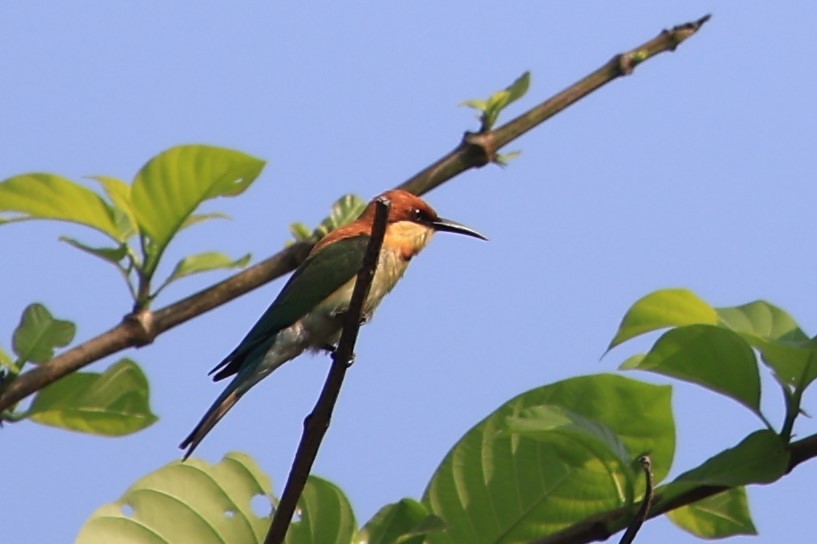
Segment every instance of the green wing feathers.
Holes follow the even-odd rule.
[[[266,343],[271,345],[277,332],[290,326],[300,319],[356,275],[361,267],[369,239],[369,235],[359,235],[340,240],[324,247],[316,253],[309,256],[291,276],[275,300],[236,348],[210,372],[217,381],[236,374],[249,354],[257,352],[257,348]]]

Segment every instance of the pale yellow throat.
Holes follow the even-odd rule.
[[[408,221],[399,221],[388,226],[384,240],[384,249],[400,252],[404,259],[408,260],[421,251],[429,242],[434,232],[433,228],[428,226]]]

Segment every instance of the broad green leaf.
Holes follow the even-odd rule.
[[[49,219],[73,222],[88,226],[102,232],[119,242],[119,229],[115,223],[113,210],[99,195],[87,188],[57,175],[41,173],[33,173],[16,176],[0,182],[0,214],[6,214],[6,218],[0,215],[0,224],[10,220],[33,219]]]
[[[235,196],[247,189],[260,173],[265,162],[234,150],[200,145],[187,145],[172,148],[151,159],[138,173],[133,184],[131,196],[135,215],[142,235],[147,237],[145,271],[148,276],[152,275],[167,244],[203,201],[210,199]]]
[[[293,522],[288,531],[285,543],[290,544],[348,544],[357,530],[354,514],[350,504],[343,492],[337,486],[326,480],[311,475],[298,503],[301,520]]]
[[[734,307],[717,309],[718,313],[724,325],[741,334],[752,346],[760,351],[763,361],[773,370],[778,381],[784,384],[803,389],[817,378],[817,340],[809,339],[792,317],[783,310],[765,301],[756,301],[751,303]]]
[[[783,441],[775,432],[768,430],[760,430],[751,434],[737,445],[714,456],[696,468],[684,473],[671,483],[656,489],[657,503],[663,503],[674,500],[696,486],[714,486],[737,487],[752,484],[762,484],[774,482],[787,472],[789,461],[789,453]]]
[[[591,452],[603,463],[612,460],[619,463],[624,469],[628,468],[633,459],[633,455],[611,430],[601,422],[584,417],[572,411],[559,406],[549,405],[540,405],[525,409],[518,416],[508,418],[507,425],[510,432],[559,446],[563,446],[566,453],[561,457],[564,459],[569,456],[568,461],[578,461],[585,457],[583,454],[575,457],[570,456],[570,452],[582,451],[577,446]],[[627,484],[632,485],[632,474],[625,470],[628,480]]]
[[[553,445],[506,432],[508,418],[519,417],[527,409],[543,405],[559,407],[608,427],[634,456],[649,452],[652,456],[656,480],[660,481],[669,471],[674,453],[675,433],[670,403],[671,387],[646,384],[615,375],[598,375],[570,379],[529,391],[507,402],[468,432],[447,455],[435,473],[424,494],[423,503],[446,523],[446,532],[427,535],[427,541],[433,543],[472,543],[527,542],[562,529],[595,514],[626,505],[626,498],[620,487],[621,477],[611,477],[611,467],[602,465],[592,454],[585,453],[585,463],[579,466],[580,451],[567,463],[561,450]]]
[[[810,340],[796,322],[787,312],[765,301],[755,301],[744,305],[732,307],[716,308],[717,314],[725,326],[738,333],[745,333],[773,340],[784,340],[794,342],[804,342]]]
[[[75,239],[65,236],[61,236],[60,240],[82,251],[114,264],[118,263],[128,255],[128,247],[124,244],[118,247],[110,248],[97,248],[89,246]]]
[[[216,466],[192,457],[185,462],[175,461],[135,482],[118,501],[97,509],[82,528],[76,540],[77,544],[104,544],[124,542],[131,544],[208,544],[259,543],[263,542],[271,520],[269,516],[259,516],[254,511],[252,502],[255,497],[265,498],[271,504],[273,500],[269,478],[248,455],[234,452],[226,455]]]
[[[354,544],[421,544],[427,534],[443,530],[445,526],[444,522],[438,517],[430,514],[425,505],[412,499],[404,499],[398,502],[390,504],[380,509],[370,521],[359,531],[354,540]]]
[[[817,338],[803,343],[780,341],[769,341],[756,337],[749,338],[751,344],[760,351],[763,360],[774,372],[775,376],[779,382],[803,390],[817,378]]]
[[[131,186],[127,183],[117,178],[106,176],[92,176],[91,178],[100,183],[111,201],[113,205],[115,223],[119,232],[118,240],[125,242],[137,233],[136,220],[133,212],[133,208],[131,196]]]
[[[73,340],[77,327],[70,321],[55,319],[44,305],[36,303],[28,306],[24,311],[20,322],[13,335],[13,349],[20,361],[27,361],[41,363],[50,360],[54,355],[54,348],[66,346]]]
[[[652,293],[640,299],[628,310],[623,319],[616,334],[608,347],[608,351],[625,341],[648,332],[669,327],[696,324],[707,324],[714,325],[718,324],[718,314],[715,309],[689,290],[683,289],[664,289]]]
[[[760,378],[754,353],[748,343],[739,335],[729,330],[709,325],[690,325],[670,330],[660,337],[648,354],[639,360],[629,359],[626,363],[632,369],[645,370],[672,377],[700,385],[732,398],[759,414],[760,406]]]
[[[149,390],[147,378],[137,364],[128,359],[122,359],[102,373],[73,373],[47,386],[38,393],[25,415],[38,423],[87,433],[109,436],[120,436],[130,434],[149,426],[158,419],[149,408]]]
[[[180,229],[185,229],[192,226],[215,219],[231,219],[231,217],[227,214],[219,212],[211,212],[213,213],[195,214],[191,214],[183,223]]]
[[[736,487],[694,503],[667,512],[667,517],[679,527],[700,538],[709,539],[723,538],[738,535],[756,535],[757,531],[752,521],[745,489],[741,487]]]
[[[248,264],[251,258],[251,253],[235,260],[220,252],[207,252],[188,256],[180,260],[165,283],[166,285],[185,276],[220,269],[243,268]]]

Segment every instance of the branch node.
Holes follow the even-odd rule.
[[[151,344],[154,340],[158,333],[155,323],[153,312],[147,309],[141,309],[126,315],[123,319],[123,323],[127,325],[132,332],[133,342],[136,347],[141,347]]]
[[[496,162],[496,152],[497,150],[494,137],[492,132],[483,132],[477,133],[466,131],[464,134],[461,145],[468,162],[473,164],[477,169],[491,163]]]

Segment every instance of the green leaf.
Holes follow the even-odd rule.
[[[736,487],[710,497],[668,512],[667,517],[679,527],[700,538],[709,539],[723,538],[738,535],[756,535],[757,531],[752,521],[745,489],[741,487]]]
[[[76,331],[76,327],[73,322],[56,319],[52,316],[45,306],[36,303],[28,306],[24,311],[20,322],[13,335],[13,349],[21,362],[31,361],[30,362],[40,363],[50,360],[54,355],[54,348],[66,346],[73,340]]]
[[[138,173],[132,187],[132,200],[134,211],[141,233],[147,240],[145,244],[146,252],[145,272],[148,277],[152,275],[166,246],[202,202],[209,199],[235,196],[247,189],[260,173],[265,163],[261,160],[233,150],[201,145],[186,145],[172,148],[151,159]]]
[[[412,499],[404,499],[398,502],[390,504],[380,509],[375,515],[359,532],[354,540],[354,544],[422,544],[425,535],[443,530],[445,526],[443,520],[436,516],[430,514],[425,505]]]
[[[785,474],[788,469],[789,453],[784,442],[775,432],[768,430],[760,430],[751,434],[733,448],[727,449],[704,462],[702,465],[681,475],[671,483],[656,489],[657,505],[672,501],[693,488],[699,486],[714,486],[737,487],[752,484],[762,484],[774,482]]]
[[[165,286],[171,282],[187,276],[219,269],[225,269],[242,268],[246,266],[251,259],[251,254],[245,255],[239,259],[235,260],[224,254],[219,252],[207,252],[199,254],[191,255],[182,259],[177,263],[168,279],[165,282]]]
[[[81,224],[95,229],[119,241],[119,229],[115,223],[113,210],[99,195],[87,188],[57,175],[41,173],[32,173],[13,177],[0,182],[0,214],[6,213],[6,217],[0,216],[0,224],[12,220],[35,219],[49,219],[67,221]]]
[[[508,166],[511,161],[521,156],[522,152],[520,151],[511,151],[511,152],[500,154],[496,154],[495,161],[499,166]]]
[[[817,340],[811,340],[807,342],[799,343],[769,341],[755,337],[748,340],[761,352],[763,362],[774,371],[776,379],[781,383],[798,389],[803,390],[817,379]]]
[[[692,292],[685,289],[664,289],[652,293],[640,299],[628,310],[623,319],[616,334],[608,347],[608,351],[625,341],[648,332],[669,327],[696,324],[707,324],[714,325],[718,324],[719,318],[717,311]]]
[[[185,220],[180,229],[181,230],[205,222],[215,219],[231,219],[231,217],[227,214],[219,212],[211,212],[213,213],[196,214],[192,214]]]
[[[629,368],[650,371],[700,385],[732,398],[759,414],[760,410],[760,378],[754,353],[748,343],[739,335],[729,330],[709,325],[691,325],[672,329],[661,336],[647,355],[638,361],[631,358],[626,363]]]
[[[608,427],[600,422],[584,417],[563,407],[550,405],[532,406],[522,411],[519,416],[507,418],[508,431],[544,442],[566,447],[568,453],[577,451],[576,445],[593,453],[601,462],[607,462],[612,459],[621,464],[624,468],[628,468],[633,459],[626,447]],[[584,454],[568,460],[575,461],[582,459]],[[633,475],[627,472],[628,479]]]
[[[47,386],[38,393],[25,415],[38,423],[97,435],[116,436],[127,435],[147,427],[158,419],[149,408],[149,388],[147,378],[137,364],[128,359],[122,359],[102,373],[73,373]]]
[[[314,231],[313,236],[318,240],[333,230],[348,223],[357,219],[366,207],[367,202],[358,196],[353,194],[346,194],[337,200],[331,207],[330,215],[322,221],[320,225]]]
[[[526,71],[509,86],[502,90],[495,92],[486,100],[472,99],[463,101],[461,105],[467,106],[481,111],[481,125],[480,132],[485,132],[492,129],[498,118],[501,111],[509,105],[523,96],[528,90],[530,83],[530,72]]]
[[[131,186],[127,183],[117,178],[106,176],[93,176],[90,177],[100,183],[111,201],[113,205],[115,223],[119,232],[118,240],[125,242],[137,233],[136,220],[133,210],[133,206],[131,196]]]
[[[290,223],[289,229],[294,238],[294,242],[300,242],[309,241],[311,238],[313,233],[313,229],[311,229],[305,224],[301,222]]]
[[[0,346],[0,367],[6,367],[12,370],[17,370],[10,355]]]
[[[357,530],[354,514],[350,504],[343,492],[337,486],[326,480],[311,475],[298,503],[300,515],[300,521],[293,522],[288,531],[285,543],[290,544],[348,544]]]
[[[506,432],[507,420],[521,416],[527,409],[542,405],[559,407],[604,426],[617,436],[628,452],[638,455],[648,452],[652,455],[656,480],[660,481],[669,471],[674,453],[675,433],[670,403],[671,387],[646,384],[615,375],[597,375],[570,379],[529,391],[507,402],[473,428],[454,446],[435,473],[424,494],[423,503],[446,523],[446,532],[429,534],[426,538],[431,543],[474,543],[531,541],[564,528],[595,514],[626,505],[627,493],[620,488],[623,476],[618,469],[599,463],[597,457],[580,449],[568,463],[559,447]],[[578,463],[583,454],[585,463]]]
[[[213,544],[263,542],[270,523],[270,516],[258,516],[254,511],[252,501],[259,496],[272,503],[271,484],[269,478],[248,455],[234,452],[226,455],[216,466],[192,457],[185,462],[175,461],[135,482],[118,501],[104,506],[95,511],[82,528],[76,540],[77,544],[107,544],[115,542],[125,542],[133,544],[186,543]]]
[[[778,381],[789,386],[804,389],[817,378],[817,340],[810,339],[787,312],[765,301],[756,301],[740,306],[716,309],[724,325],[739,333],[754,347],[760,351],[763,362],[773,370]]]
[[[128,246],[124,244],[114,248],[97,248],[89,246],[75,239],[65,236],[61,236],[59,239],[80,250],[104,260],[110,263],[117,264],[128,255]]]
[[[749,334],[773,340],[782,340],[794,342],[804,342],[809,340],[808,336],[802,331],[792,316],[783,310],[765,301],[755,301],[744,305],[732,307],[717,308],[716,312],[724,325],[736,332]]]

